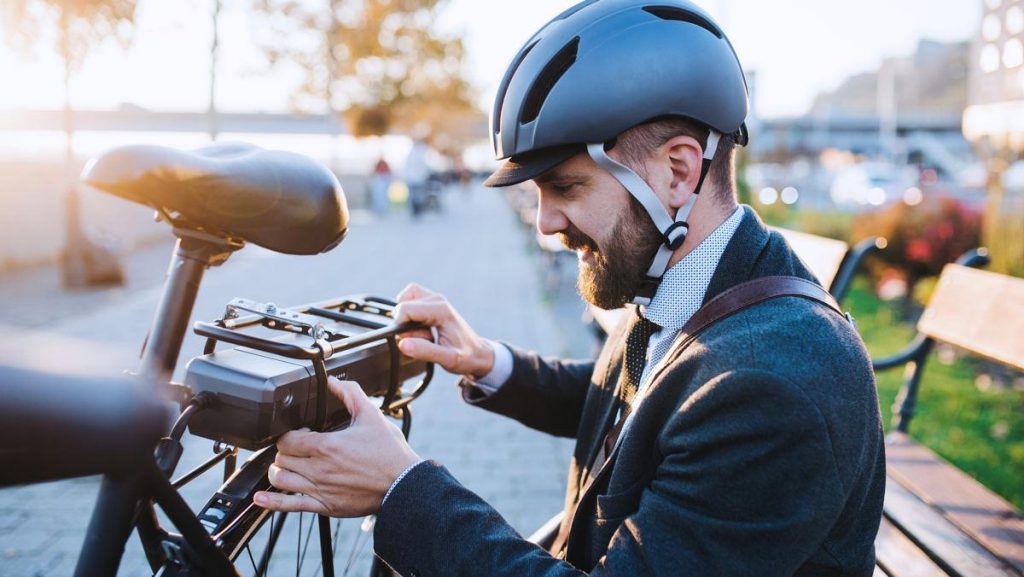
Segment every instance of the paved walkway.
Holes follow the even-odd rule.
[[[582,308],[570,287],[555,295],[542,295],[541,257],[498,192],[479,189],[467,194],[456,191],[445,197],[445,211],[413,221],[405,212],[379,218],[356,213],[349,238],[333,252],[315,257],[290,257],[249,246],[221,267],[207,272],[193,319],[213,319],[220,315],[226,302],[238,296],[290,306],[362,291],[391,297],[412,280],[444,293],[481,334],[556,355],[587,355],[594,345],[578,320]],[[134,367],[161,288],[159,282],[171,248],[169,241],[128,258],[129,284],[123,289],[66,295],[60,291],[56,272],[47,268],[0,281],[0,362],[99,373]],[[571,442],[529,430],[509,420],[468,407],[459,400],[454,377],[441,373],[416,407],[411,444],[422,456],[442,461],[464,483],[494,505],[517,530],[527,534],[561,507]],[[71,575],[98,486],[98,478],[82,479],[0,490],[0,577],[64,576]],[[200,506],[218,485],[216,472],[186,488],[185,496],[194,507]],[[188,437],[180,473],[210,455],[210,441]],[[120,575],[146,575],[146,567],[136,538],[131,538]],[[279,546],[294,558],[298,524],[291,522]],[[202,341],[190,336],[183,347],[182,360],[200,354]],[[294,574],[294,565],[273,565],[274,574]],[[339,545],[339,559],[348,557],[348,534]],[[355,563],[361,570],[368,563],[368,548]],[[319,557],[314,538],[309,557]],[[57,349],[61,356],[55,367],[51,357]]]

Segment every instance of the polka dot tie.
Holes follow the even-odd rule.
[[[625,408],[631,404],[640,384],[646,362],[648,344],[652,335],[661,329],[659,325],[647,319],[636,308],[636,318],[627,336],[625,361],[626,378],[622,383],[619,398]]]
[[[631,411],[631,405],[640,384],[646,362],[648,344],[652,335],[661,329],[659,325],[647,319],[640,313],[639,309],[635,309],[636,315],[627,337],[624,364],[625,371],[624,377],[620,382],[620,389],[618,394],[620,413],[616,422],[606,437],[604,446],[605,454],[610,454],[617,440],[626,419]]]

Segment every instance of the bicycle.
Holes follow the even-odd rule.
[[[363,294],[289,308],[239,298],[231,301],[218,321],[194,323],[193,330],[207,339],[203,356],[190,360],[183,384],[171,381],[203,274],[249,243],[286,254],[318,254],[334,249],[347,235],[348,213],[344,195],[334,175],[316,162],[296,154],[236,144],[216,144],[190,153],[157,146],[125,146],[106,153],[88,164],[82,178],[96,189],[155,208],[158,219],[169,224],[178,238],[161,299],[133,381],[110,384],[100,396],[88,381],[59,384],[61,404],[42,385],[56,379],[14,371],[0,371],[0,381],[24,383],[11,391],[0,415],[19,414],[18,420],[2,420],[21,432],[5,469],[0,484],[34,482],[103,472],[104,477],[75,572],[75,576],[115,575],[131,532],[137,531],[151,570],[158,576],[238,575],[249,566],[255,575],[266,575],[288,516],[266,512],[251,502],[255,491],[271,489],[266,473],[276,454],[275,438],[292,429],[332,430],[347,425],[348,415],[340,401],[327,393],[328,376],[356,379],[369,396],[382,397],[381,411],[401,421],[406,437],[411,429],[411,402],[421,395],[433,377],[433,366],[400,355],[396,335],[418,326],[392,322],[396,302]],[[178,490],[222,463],[225,482],[197,513],[192,512]],[[215,456],[188,472],[173,479],[183,449],[181,440],[186,430],[215,442]],[[333,577],[338,533],[322,515],[318,519],[320,562],[315,573]],[[296,575],[302,571],[312,532],[311,523],[296,563]],[[158,505],[180,533],[171,533],[160,525],[154,505]],[[374,557],[371,576],[392,574]],[[168,429],[165,407],[171,401],[178,415]],[[372,517],[359,527],[365,538],[372,527]],[[239,449],[254,451],[239,467]],[[418,377],[418,381],[408,393],[402,385]],[[72,447],[77,458],[60,459]],[[253,556],[252,545],[263,544],[262,552]],[[220,342],[236,347],[217,350]],[[299,518],[300,543],[304,518]],[[56,445],[38,440],[57,439]]]

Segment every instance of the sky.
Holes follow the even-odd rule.
[[[921,38],[956,42],[972,38],[979,31],[983,0],[697,0],[720,23],[732,41],[745,68],[758,73],[754,106],[762,117],[798,115],[807,110],[817,92],[834,89],[845,77],[875,68],[884,57],[911,54]],[[73,83],[75,107],[111,109],[125,102],[158,110],[205,110],[209,91],[210,0],[139,0],[136,32],[126,54],[114,41],[95,49]],[[481,107],[489,110],[491,98],[509,60],[534,31],[573,2],[568,0],[451,0],[436,23],[443,31],[464,36],[468,55],[467,72],[478,88]],[[287,111],[292,88],[299,80],[299,72],[285,68],[269,69],[254,46],[267,35],[248,16],[245,9],[250,0],[223,0],[217,108],[230,111]],[[0,91],[0,110],[23,108],[59,108],[62,104],[60,63],[47,47],[52,46],[52,36],[42,33],[36,53],[30,57],[0,47],[0,76],[7,84]]]

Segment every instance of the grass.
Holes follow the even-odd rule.
[[[982,390],[975,384],[976,375],[987,370],[986,363],[960,354],[951,362],[946,359],[949,355],[937,350],[927,362],[921,381],[916,414],[910,424],[910,435],[1018,507],[1024,510],[1024,390],[998,387]],[[844,303],[854,316],[873,358],[889,355],[901,349],[916,334],[912,324],[900,322],[899,312],[892,304],[881,301],[875,296],[864,279],[858,279]],[[903,371],[897,368],[877,375],[879,395],[884,423],[888,426],[891,421],[892,406],[903,380]]]

